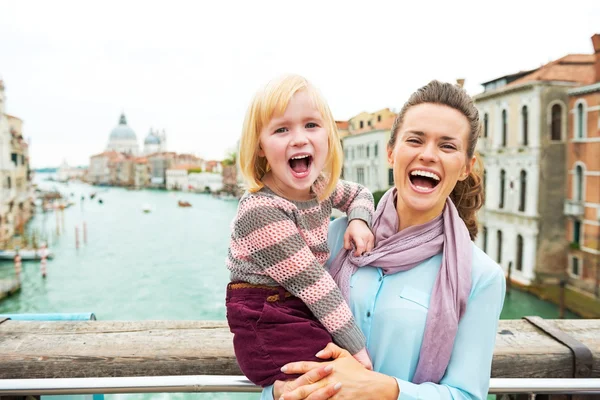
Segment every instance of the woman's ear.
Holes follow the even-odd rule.
[[[460,181],[464,181],[469,175],[473,168],[476,161],[476,156],[473,156],[470,161],[470,162],[465,165],[465,169],[459,178]]]
[[[257,155],[260,157],[265,157],[265,154],[260,144],[260,142],[258,146]]]
[[[391,167],[393,167],[394,163],[394,155],[393,148],[392,148],[389,146],[387,146],[387,150],[388,162]]]

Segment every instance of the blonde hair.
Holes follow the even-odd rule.
[[[286,75],[271,81],[256,93],[249,106],[245,118],[240,142],[239,155],[240,170],[246,182],[248,191],[256,192],[265,186],[261,180],[270,169],[266,158],[258,156],[260,135],[262,130],[274,116],[283,115],[292,97],[299,91],[305,91],[311,99],[314,106],[320,113],[323,120],[324,127],[328,133],[328,153],[322,173],[325,179],[322,185],[314,185],[319,200],[326,199],[334,190],[342,170],[342,149],[334,119],[325,99],[315,87],[304,78],[298,75]],[[324,186],[321,190],[318,186]]]

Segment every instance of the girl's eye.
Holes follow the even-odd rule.
[[[284,127],[283,127],[281,128],[280,128],[276,130],[275,129],[275,133],[282,133],[286,131],[288,129]]]
[[[420,141],[418,139],[414,138],[408,138],[406,141],[410,143],[420,143]]]
[[[306,128],[310,129],[311,128],[315,128],[319,126],[315,123],[311,122],[306,124]]]

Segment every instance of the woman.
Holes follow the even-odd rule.
[[[479,113],[467,93],[455,85],[433,81],[412,94],[396,119],[388,146],[388,160],[393,167],[394,185],[381,199],[374,218],[375,249],[361,257],[344,250],[331,262],[330,271],[344,294],[348,294],[352,310],[367,339],[367,348],[373,361],[374,372],[363,368],[347,352],[332,344],[316,355],[325,360],[336,359],[322,363],[302,362],[288,364],[282,369],[289,374],[305,374],[293,381],[279,382],[263,391],[263,398],[302,399],[448,399],[452,398],[483,399],[487,395],[497,325],[504,298],[504,277],[501,268],[472,242],[477,233],[476,213],[483,203],[482,182],[474,153],[480,129]],[[329,241],[333,255],[342,248],[344,227],[341,220],[330,228]]]

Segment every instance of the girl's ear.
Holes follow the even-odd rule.
[[[265,157],[265,154],[259,142],[257,153],[259,157]]]

